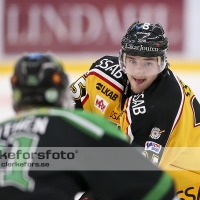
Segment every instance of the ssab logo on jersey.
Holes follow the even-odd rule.
[[[162,146],[161,145],[151,141],[147,141],[145,144],[145,150],[153,151],[154,152],[158,154],[160,151]]]
[[[99,109],[103,114],[106,109],[108,105],[108,102],[103,99],[103,98],[98,95],[96,95],[95,102],[95,107]]]

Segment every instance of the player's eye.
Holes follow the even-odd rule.
[[[128,61],[132,64],[137,64],[137,62],[135,60],[131,59]]]

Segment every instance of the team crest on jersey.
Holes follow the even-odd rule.
[[[147,141],[145,144],[145,149],[143,150],[147,150],[157,153],[158,155],[160,151],[162,146],[159,144],[152,141]]]
[[[106,109],[108,105],[108,102],[100,96],[98,95],[96,95],[95,102],[95,104],[94,104],[96,108],[98,108],[103,114]]]
[[[152,139],[156,139],[160,138],[161,134],[166,131],[164,130],[160,130],[159,128],[155,127],[151,130],[151,134],[148,136],[152,138]]]

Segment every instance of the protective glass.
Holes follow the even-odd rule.
[[[126,73],[135,76],[144,76],[142,77],[152,76],[158,74],[164,70],[165,66],[164,62],[162,61],[160,56],[156,57],[143,57],[128,55],[124,53],[121,57],[121,61],[120,61],[123,67],[122,67],[125,72]]]

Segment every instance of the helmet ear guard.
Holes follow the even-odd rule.
[[[68,76],[64,71],[61,63],[54,56],[50,54],[40,53],[29,53],[31,54],[26,54],[22,56],[17,62],[15,66],[14,73],[11,78],[11,84],[13,92],[13,104],[14,110],[19,110],[19,108],[27,106],[52,106],[63,107],[66,105],[66,101],[72,101],[68,99],[66,100],[69,83]]]
[[[135,22],[128,28],[127,32],[123,38],[122,39],[121,44],[122,48],[119,53],[119,63],[121,67],[122,70],[126,73],[127,73],[126,69],[126,65],[125,63],[127,55],[133,56],[146,57],[157,57],[158,64],[159,68],[159,73],[163,71],[164,69],[168,67],[166,54],[168,49],[168,40],[165,36],[164,30],[160,24],[156,23],[157,24],[143,23]]]

